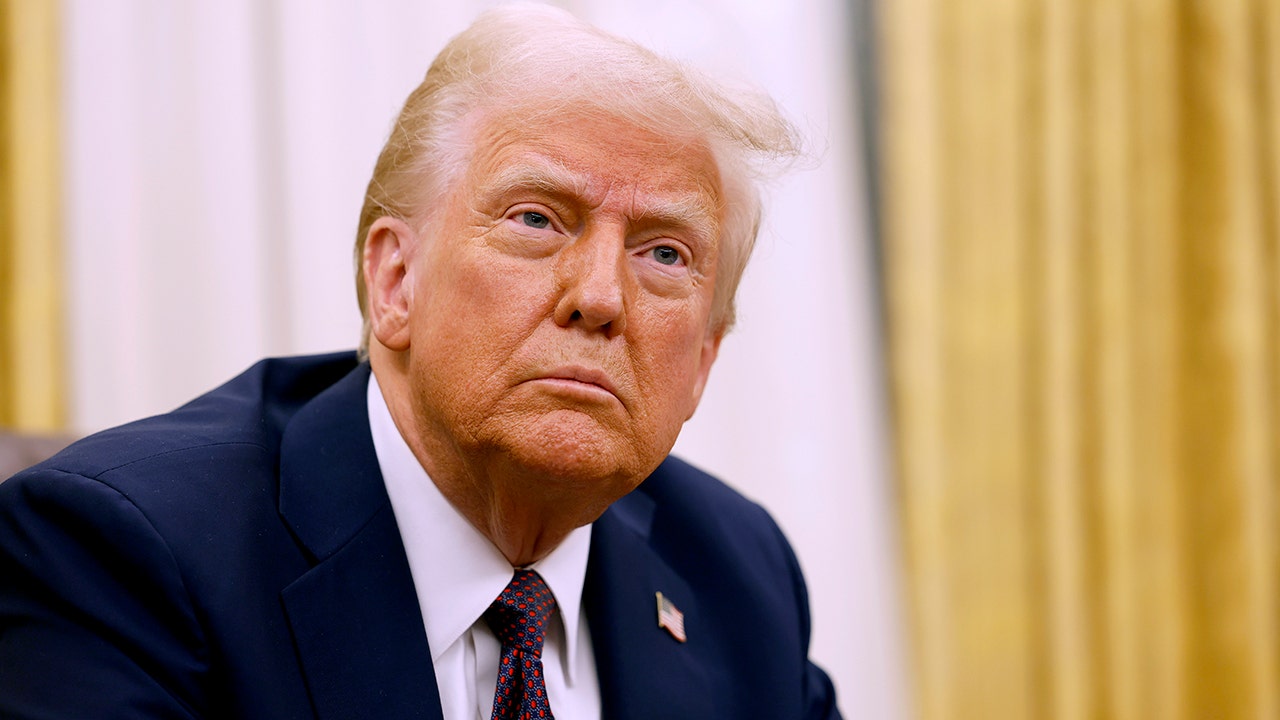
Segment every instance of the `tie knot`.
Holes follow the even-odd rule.
[[[547,624],[556,607],[555,598],[541,577],[533,570],[517,569],[511,581],[485,613],[485,620],[498,637],[504,648],[509,647],[540,657],[545,638]]]

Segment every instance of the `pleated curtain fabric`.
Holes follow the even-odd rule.
[[[65,431],[64,333],[61,260],[59,118],[60,80],[58,65],[58,4],[52,1],[0,0],[0,428],[44,433]]]
[[[1280,717],[1277,488],[1280,442],[1280,7],[1274,0],[897,1],[878,4],[883,248],[897,464],[913,654],[916,715],[923,719],[1214,719]]]

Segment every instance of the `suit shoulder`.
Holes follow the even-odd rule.
[[[159,541],[185,571],[197,576],[225,558],[251,556],[239,550],[251,541],[260,555],[266,547],[292,548],[278,519],[280,437],[289,421],[307,402],[347,376],[353,376],[354,354],[340,356],[264,360],[225,384],[171,412],[91,435],[51,458],[0,483],[0,524],[25,525],[32,537],[39,532],[86,537],[85,546],[104,547],[99,538],[126,531]],[[238,550],[208,553],[211,542]],[[0,537],[0,557],[6,552]]]
[[[116,470],[141,463],[160,468],[168,464],[190,467],[193,454],[224,461],[239,450],[250,455],[275,454],[283,428],[299,407],[356,367],[354,352],[329,355],[264,359],[229,381],[170,412],[101,431],[76,442],[34,468],[55,470],[97,479]]]
[[[636,491],[651,505],[653,537],[656,542],[680,549],[678,554],[697,555],[697,547],[715,553],[721,563],[747,565],[764,562],[788,572],[795,566],[794,554],[778,525],[765,509],[719,479],[672,455]]]
[[[675,456],[669,456],[640,487],[640,491],[649,497],[664,511],[695,515],[705,520],[709,512],[728,517],[732,520],[773,525],[773,520],[763,508],[718,478]]]

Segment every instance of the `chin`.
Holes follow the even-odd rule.
[[[587,415],[571,411],[560,411],[540,418],[507,445],[507,456],[531,472],[570,484],[579,492],[585,484],[594,492],[614,495],[609,502],[632,490],[660,463],[666,452],[648,448],[640,441],[611,427],[603,426]]]

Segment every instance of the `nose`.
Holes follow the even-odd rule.
[[[578,326],[591,331],[600,330],[611,338],[625,331],[627,310],[626,287],[628,280],[628,267],[626,263],[625,239],[620,231],[616,232],[605,229],[598,229],[582,236],[563,250],[557,269],[562,291],[554,313],[556,323],[562,327]]]

